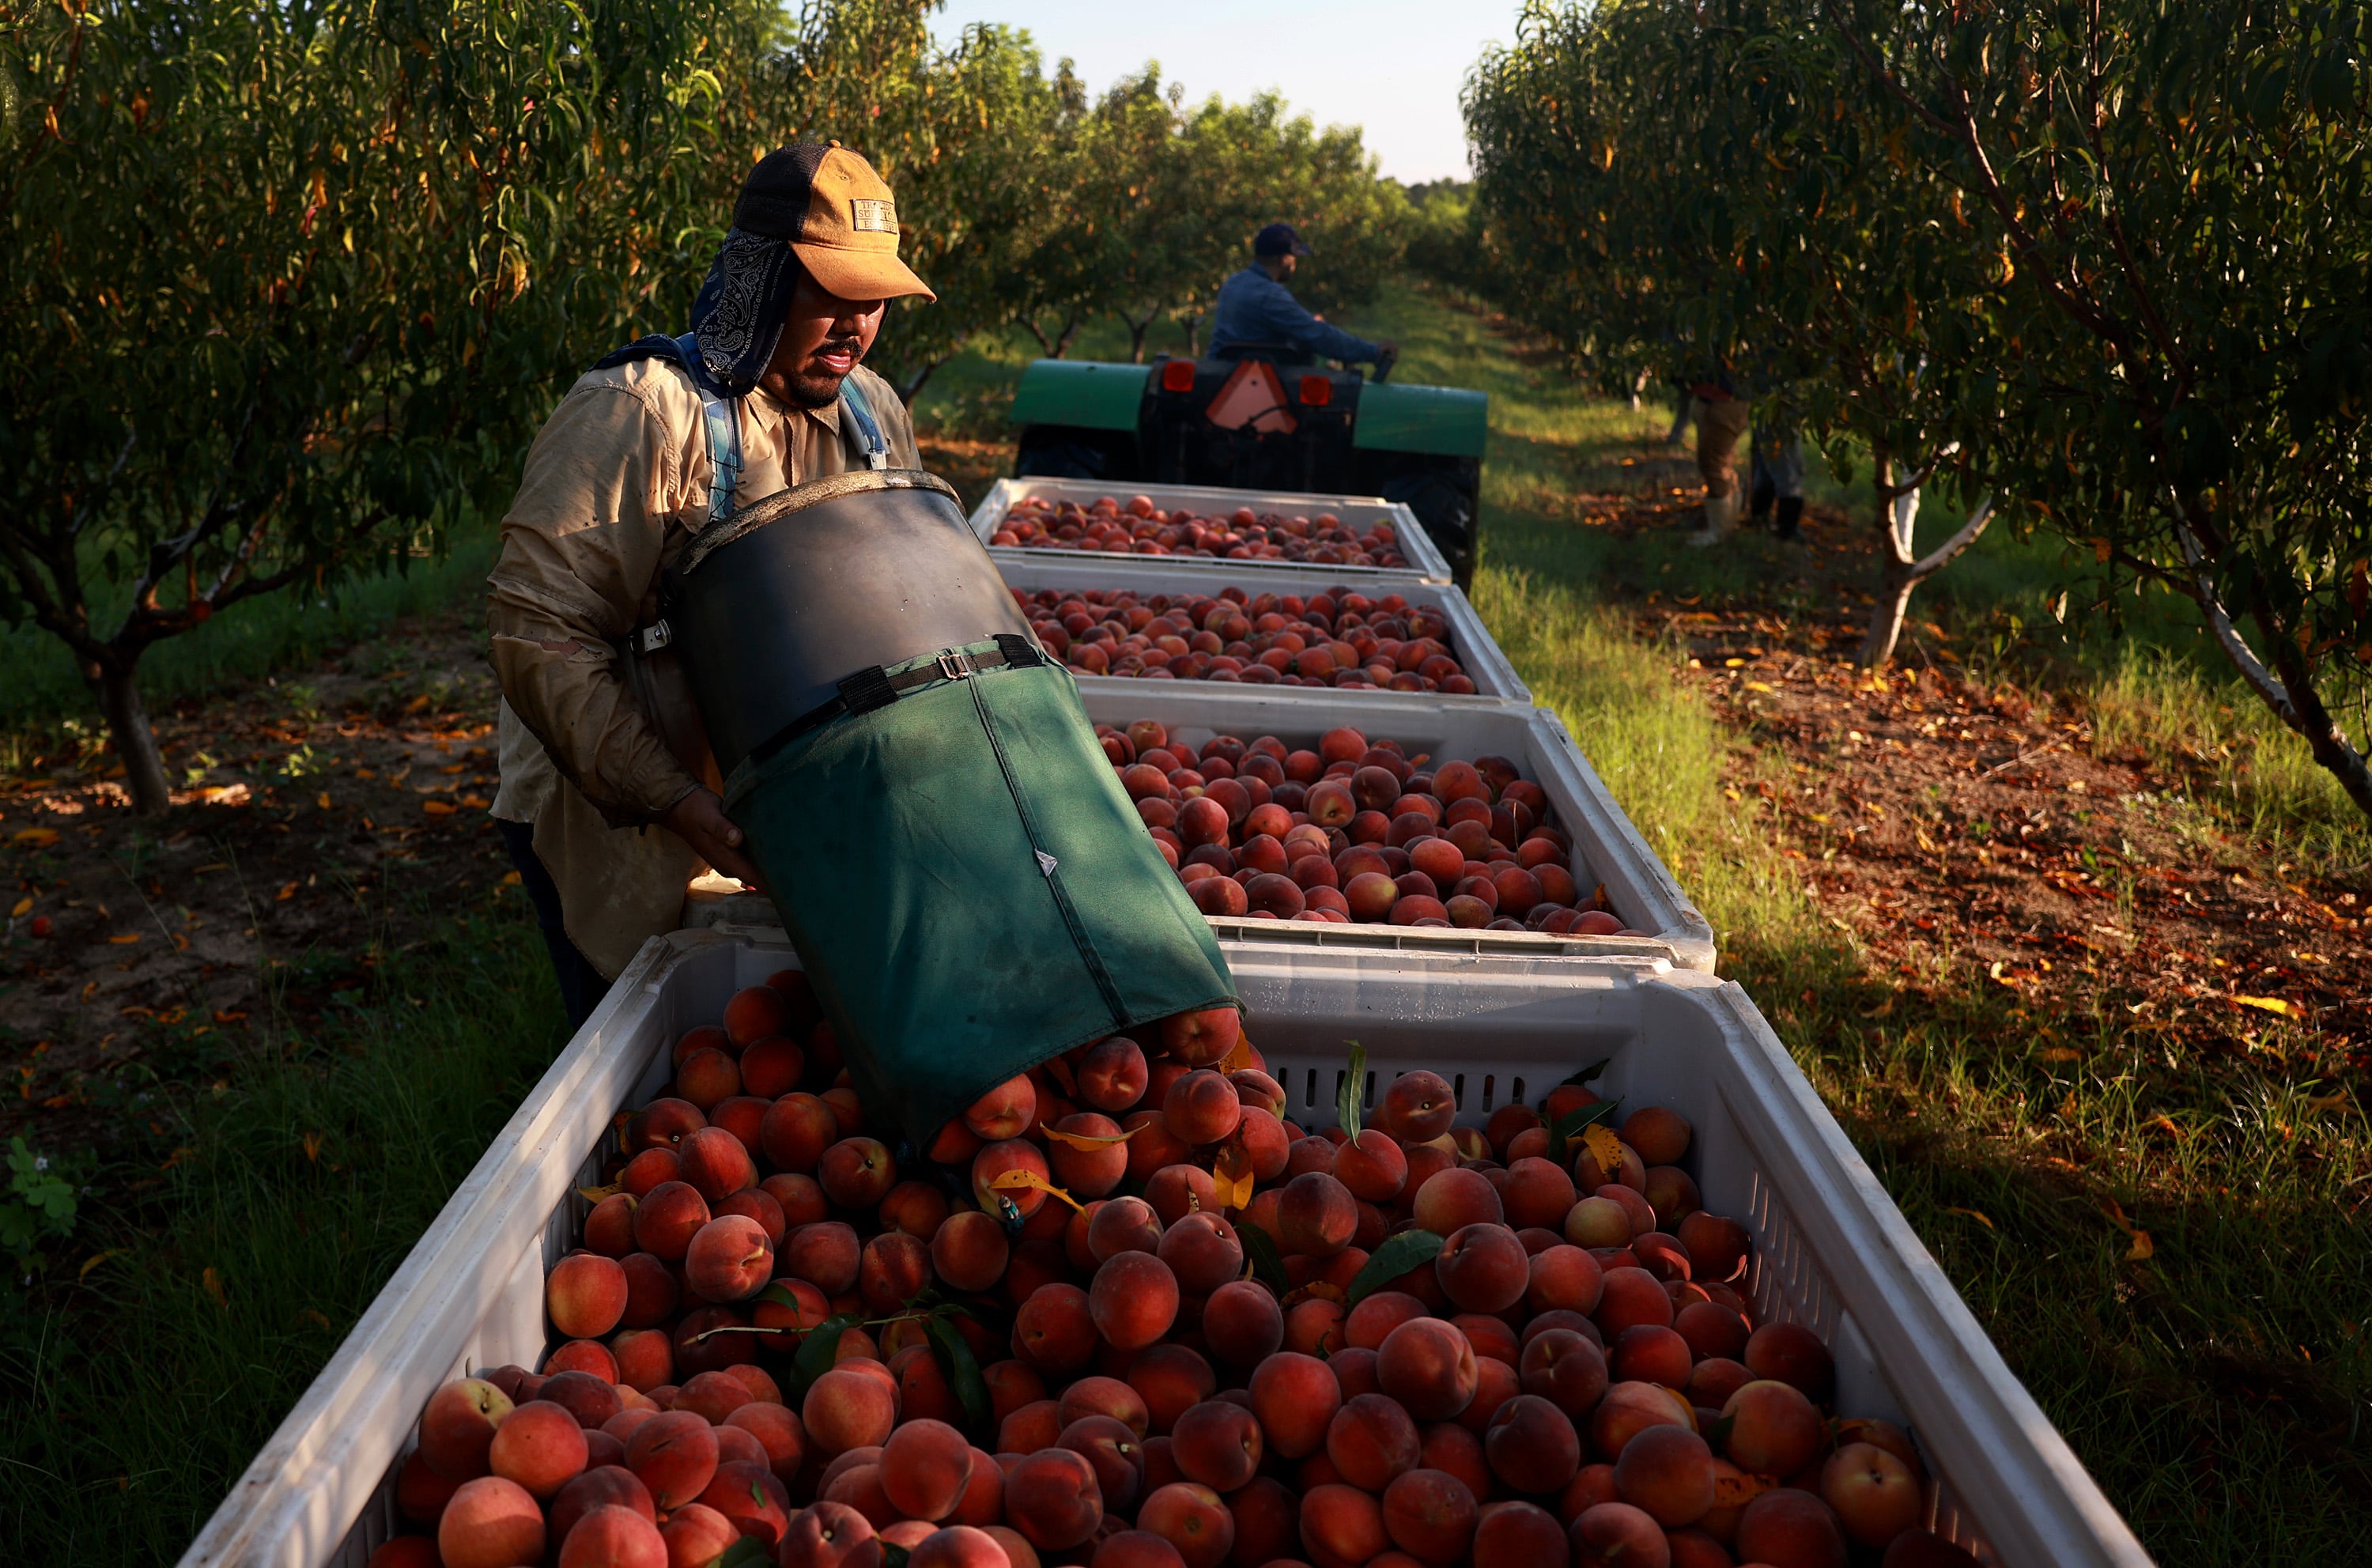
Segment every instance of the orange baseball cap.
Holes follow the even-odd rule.
[[[859,301],[913,296],[934,301],[936,295],[898,256],[900,227],[892,191],[863,157],[837,144],[800,143],[778,148],[758,161],[746,180],[733,214],[734,229],[784,241],[821,286],[841,298]]]

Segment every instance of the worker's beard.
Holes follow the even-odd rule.
[[[783,396],[790,402],[810,410],[831,406],[839,397],[845,376],[820,367],[785,374],[782,379]],[[818,347],[807,363],[814,365],[824,355],[839,350],[850,353],[855,362],[861,363],[865,345],[856,338],[828,341]]]

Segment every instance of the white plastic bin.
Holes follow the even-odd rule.
[[[1221,937],[1265,946],[1388,949],[1442,957],[1473,954],[1574,958],[1631,957],[1710,972],[1717,958],[1711,927],[1592,770],[1554,713],[1520,704],[1439,695],[1091,677],[1078,681],[1085,707],[1095,722],[1117,726],[1152,717],[1193,745],[1221,732],[1247,739],[1271,733],[1291,744],[1310,745],[1327,729],[1350,724],[1372,738],[1397,738],[1409,752],[1448,759],[1496,753],[1516,761],[1523,776],[1540,784],[1575,848],[1568,867],[1585,890],[1602,882],[1614,913],[1645,937],[1551,935],[1547,934],[1217,918],[1211,923]],[[696,887],[687,904],[687,923],[780,924],[761,894],[724,891]]]
[[[1348,1040],[1363,1042],[1377,1084],[1420,1065],[1451,1076],[1466,1125],[1514,1097],[1533,1101],[1578,1065],[1609,1057],[1602,1093],[1674,1107],[1694,1124],[1697,1141],[1687,1160],[1709,1208],[1742,1219],[1757,1240],[1749,1294],[1763,1317],[1805,1321],[1825,1336],[1838,1360],[1840,1411],[1908,1425],[1938,1481],[1931,1522],[1991,1562],[2020,1568],[2141,1568],[2149,1559],[1986,1337],[1742,992],[1708,977],[1618,958],[1578,966],[1484,957],[1449,965],[1404,954],[1234,947],[1229,952],[1259,1043],[1306,1125],[1328,1121]],[[686,1028],[715,1019],[730,993],[795,961],[785,949],[715,930],[654,938],[538,1086],[193,1544],[182,1564],[359,1568],[393,1527],[392,1479],[429,1393],[449,1377],[542,1353],[542,1275],[564,1250],[585,1206],[573,1188],[589,1176],[612,1113],[651,1094],[668,1077],[668,1046]]]
[[[1531,696],[1463,593],[1447,584],[1384,583],[1350,577],[1342,567],[1273,562],[1257,575],[1238,569],[1249,563],[1187,557],[1099,556],[1058,551],[999,550],[997,566],[1008,587],[1033,593],[1041,590],[1128,589],[1141,596],[1198,594],[1216,598],[1224,587],[1238,587],[1248,594],[1309,595],[1345,587],[1375,598],[1384,593],[1401,593],[1413,605],[1438,609],[1448,623],[1449,649],[1479,689],[1474,695],[1447,701],[1502,700],[1530,703]],[[1087,676],[1074,672],[1082,680],[1124,688],[1149,684],[1141,679]],[[1394,699],[1432,698],[1437,694],[1389,692]],[[1280,688],[1307,692],[1310,688]]]
[[[1346,524],[1361,530],[1378,519],[1391,523],[1407,565],[1402,567],[1313,566],[1288,561],[1240,561],[1226,564],[1264,574],[1275,570],[1322,570],[1342,574],[1340,580],[1354,582],[1423,580],[1448,584],[1452,578],[1448,564],[1406,505],[1372,497],[1240,490],[1215,487],[1033,477],[998,479],[971,516],[971,528],[985,543],[1017,501],[1030,497],[1076,501],[1085,505],[1109,494],[1123,502],[1141,493],[1164,510],[1186,508],[1204,516],[1228,513],[1247,505],[1258,513],[1314,514],[1331,511]],[[999,563],[1015,556],[1064,558],[1092,553],[1040,547],[991,547]],[[1102,558],[1113,561],[1141,559],[1114,553]],[[1149,562],[1178,558],[1143,557]]]

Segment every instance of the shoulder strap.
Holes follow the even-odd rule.
[[[695,336],[688,333],[677,339],[658,334],[643,338],[601,358],[594,367],[599,369],[645,358],[665,358],[674,364],[691,382],[702,404],[703,424],[711,463],[709,522],[720,523],[732,514],[743,464],[738,399],[727,396],[704,371]]]
[[[889,466],[885,442],[866,395],[860,387],[853,372],[842,383],[840,397],[844,423],[843,435],[854,457],[860,458],[870,470],[883,470]]]

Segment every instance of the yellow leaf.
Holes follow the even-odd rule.
[[[2101,1210],[2118,1227],[2128,1235],[2131,1243],[2123,1260],[2132,1261],[2146,1260],[2154,1256],[2154,1243],[2148,1232],[2134,1225],[2127,1220],[2120,1205],[2113,1199],[2102,1198]]]
[[[95,1254],[82,1264],[77,1272],[77,1281],[85,1279],[102,1262],[109,1259],[122,1254],[122,1249],[107,1249]]]
[[[27,896],[19,900],[13,907],[11,912],[11,918],[19,918],[26,914],[33,906],[33,898]]]
[[[501,879],[500,885],[506,887],[521,886],[523,880],[520,872],[514,870],[506,874]]]
[[[2310,1098],[2305,1102],[2307,1109],[2319,1111],[2336,1109],[2346,1104],[2349,1098],[2348,1091],[2343,1087],[2332,1093]]]
[[[1766,683],[1756,681],[1749,681],[1744,684],[1744,690],[1756,692],[1770,693],[1774,690]]]
[[[333,1326],[329,1318],[318,1309],[307,1308],[300,1313],[300,1318],[316,1325],[325,1331],[334,1331]]]
[[[1746,662],[1743,658],[1736,657],[1731,657],[1724,659],[1724,668],[1743,668]]]
[[[322,1134],[315,1131],[308,1131],[302,1135],[302,1144],[306,1156],[309,1162],[317,1162],[322,1142]]]
[[[598,1204],[609,1197],[624,1191],[622,1184],[606,1185],[577,1189],[578,1195],[589,1203]]]
[[[1240,1210],[1248,1206],[1253,1194],[1254,1177],[1250,1154],[1238,1133],[1220,1147],[1215,1159],[1213,1173],[1219,1205],[1224,1210]]]
[[[331,796],[324,790],[317,795],[316,803],[319,809],[326,811],[331,808]]]
[[[423,809],[425,814],[434,817],[443,817],[454,815],[457,809],[453,803],[440,799],[429,798],[423,801]]]
[[[1039,1130],[1047,1137],[1084,1152],[1094,1152],[1120,1144],[1124,1144],[1154,1122],[1145,1122],[1136,1127],[1117,1134],[1091,1134],[1063,1131],[1042,1122]]]
[[[221,1308],[227,1310],[227,1290],[217,1269],[209,1265],[203,1271],[202,1283],[206,1292]]]
[[[2285,1017],[2302,1017],[2305,1010],[2285,999],[2235,993],[2230,999],[2237,1004],[2268,1012]]]
[[[19,830],[11,836],[10,843],[16,847],[46,848],[57,842],[60,835],[56,830],[43,827],[35,827]]]
[[[2040,1053],[2040,1060],[2045,1063],[2062,1063],[2076,1061],[2080,1058],[2080,1053],[2072,1048],[2063,1047],[2052,1047]]]
[[[1946,1207],[1946,1213],[1962,1215],[1975,1219],[1989,1229],[1995,1228],[1993,1221],[1981,1212],[1972,1209],[1958,1207]]]
[[[110,945],[131,945],[138,943],[142,938],[138,933],[125,933],[109,936],[108,940]]]
[[[294,898],[298,886],[296,882],[291,881],[283,885],[275,895],[274,901],[286,901]]]
[[[1728,1474],[1716,1475],[1714,1484],[1714,1504],[1716,1509],[1740,1506],[1759,1495],[1778,1486],[1778,1481],[1772,1476],[1736,1472]]]
[[[1248,1034],[1239,1028],[1238,1040],[1219,1064],[1222,1074],[1250,1068],[1252,1063],[1252,1048]]]
[[[1017,1168],[1001,1174],[991,1180],[989,1187],[995,1191],[1037,1190],[1060,1199],[1076,1211],[1084,1207],[1064,1191],[1033,1171]]]
[[[1592,1124],[1582,1131],[1581,1139],[1603,1173],[1611,1174],[1620,1170],[1622,1163],[1622,1147],[1620,1138],[1613,1130],[1600,1122]]]
[[[2130,1261],[2148,1260],[2154,1256],[2154,1244],[2150,1234],[2145,1230],[2136,1228],[2130,1231],[2131,1246],[2123,1260]]]
[[[2111,559],[2112,548],[2110,541],[2105,538],[2096,538],[2091,540],[2098,563],[2107,563]]]

